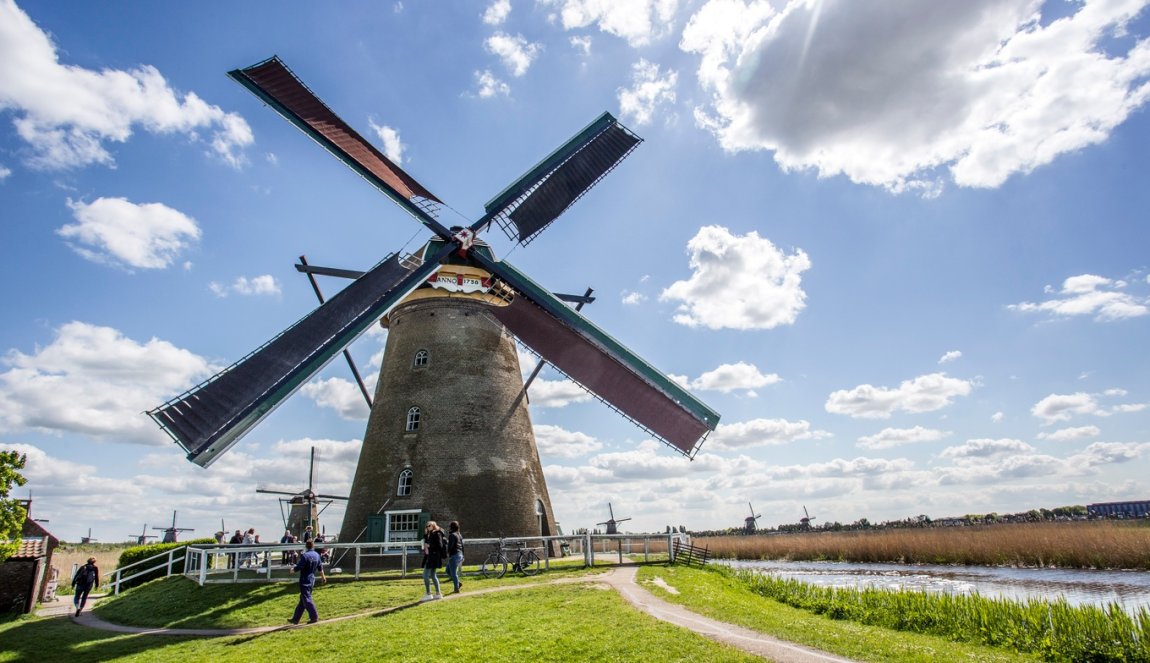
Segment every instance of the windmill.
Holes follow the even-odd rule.
[[[631,517],[619,519],[614,518],[613,509],[611,504],[609,501],[608,505],[610,517],[607,521],[597,523],[597,525],[606,525],[606,534],[610,535],[613,534],[618,534],[617,525],[619,523],[631,520]]]
[[[81,543],[84,544],[96,543],[97,541],[92,535],[92,531],[89,527],[87,536],[81,537]]]
[[[135,539],[138,546],[146,545],[148,539],[159,538],[155,535],[147,535],[146,532],[148,528],[145,522],[141,534],[130,534],[128,539]]]
[[[810,516],[804,504],[803,509],[804,513],[804,517],[800,519],[800,524],[801,528],[805,530],[811,528],[811,522],[816,518]]]
[[[751,535],[755,533],[757,529],[757,520],[761,518],[761,514],[756,514],[750,502],[747,503],[750,510],[750,516],[744,519],[744,534]]]
[[[154,530],[162,530],[164,533],[161,542],[164,543],[173,543],[177,542],[179,532],[194,531],[194,528],[181,528],[177,527],[177,512],[173,510],[173,517],[171,527],[153,527]]]
[[[348,500],[346,496],[338,496],[318,494],[314,491],[314,475],[315,447],[313,446],[310,453],[309,474],[307,488],[296,493],[256,488],[258,493],[285,495],[291,496],[286,499],[280,499],[282,517],[284,504],[289,505],[289,510],[284,519],[285,528],[300,537],[305,529],[309,525],[316,534],[321,531],[319,525],[319,515],[335,500]]]
[[[514,241],[526,246],[634,149],[642,141],[606,112],[489,202],[483,215],[469,226],[448,228],[436,218],[442,202],[339,118],[276,57],[228,74],[361,176],[434,234],[414,256],[390,255],[366,272],[298,265],[306,273],[352,277],[354,281],[281,334],[214,377],[147,413],[200,465],[210,465],[378,319],[389,328],[384,359],[342,530],[364,533],[366,541],[416,539],[425,519],[460,520],[473,532],[504,532],[521,535],[554,533],[554,519],[526,405],[514,338],[561,372],[654,437],[691,459],[718,422],[718,414],[506,261],[499,260],[477,234],[496,223]]]

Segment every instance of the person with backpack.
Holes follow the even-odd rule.
[[[459,578],[459,574],[464,558],[463,550],[464,546],[459,524],[458,520],[449,522],[449,532],[447,542],[447,550],[448,560],[446,566],[446,571],[449,578],[453,584],[453,593],[458,593],[462,584]]]
[[[446,540],[442,530],[435,521],[430,521],[426,524],[422,550],[423,556],[422,566],[423,570],[423,579],[425,587],[425,595],[422,600],[425,601],[442,598],[439,578],[436,574],[437,569],[441,566],[447,552]],[[435,589],[434,596],[431,592],[432,583]]]
[[[89,593],[99,585],[99,571],[97,566],[95,557],[90,557],[85,565],[81,566],[74,575],[72,582],[75,592],[74,600],[75,610],[75,616],[79,616],[86,605]]]

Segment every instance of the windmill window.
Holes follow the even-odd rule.
[[[408,410],[406,419],[405,430],[409,432],[418,430],[420,423],[421,415],[419,407],[413,407]]]
[[[430,356],[428,351],[421,349],[415,355],[413,363],[415,367],[426,367],[429,363]]]
[[[397,496],[410,496],[412,489],[413,472],[409,469],[405,469],[400,473],[397,488]]]

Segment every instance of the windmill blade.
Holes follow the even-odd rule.
[[[470,228],[476,232],[495,220],[510,239],[525,246],[556,219],[628,155],[643,140],[623,126],[610,113],[606,112],[485,205],[486,214]]]
[[[616,523],[620,523],[628,521],[632,519],[631,517],[627,517],[627,518],[616,519],[615,521]]]
[[[450,239],[451,233],[435,219],[441,201],[417,181],[384,155],[323,103],[276,55],[253,66],[228,72],[229,76],[248,89],[288,120],[394,201],[418,220],[446,239]]]
[[[296,492],[280,491],[272,490],[257,488],[255,492],[259,493],[268,494],[272,494],[294,496],[301,494]]]
[[[507,329],[557,369],[648,432],[689,457],[693,457],[708,433],[717,427],[719,415],[677,384],[506,262],[496,262],[474,251],[471,256],[516,292],[508,306],[492,306],[491,312]]]
[[[395,255],[385,260],[275,338],[208,381],[147,413],[188,453],[188,459],[206,468],[387,311],[427,278],[438,266],[439,261],[455,247],[447,246],[437,256],[412,269]]]
[[[316,494],[316,497],[321,499],[336,500],[348,500],[351,498],[348,496],[338,496],[323,494]]]

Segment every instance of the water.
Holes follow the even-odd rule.
[[[745,568],[821,586],[863,588],[909,589],[952,594],[977,594],[990,597],[1005,597],[1017,600],[1036,598],[1053,601],[1062,596],[1069,604],[1103,606],[1115,602],[1132,614],[1141,608],[1150,609],[1150,571],[1118,571],[917,565],[828,562],[744,561],[722,561],[735,568]]]

